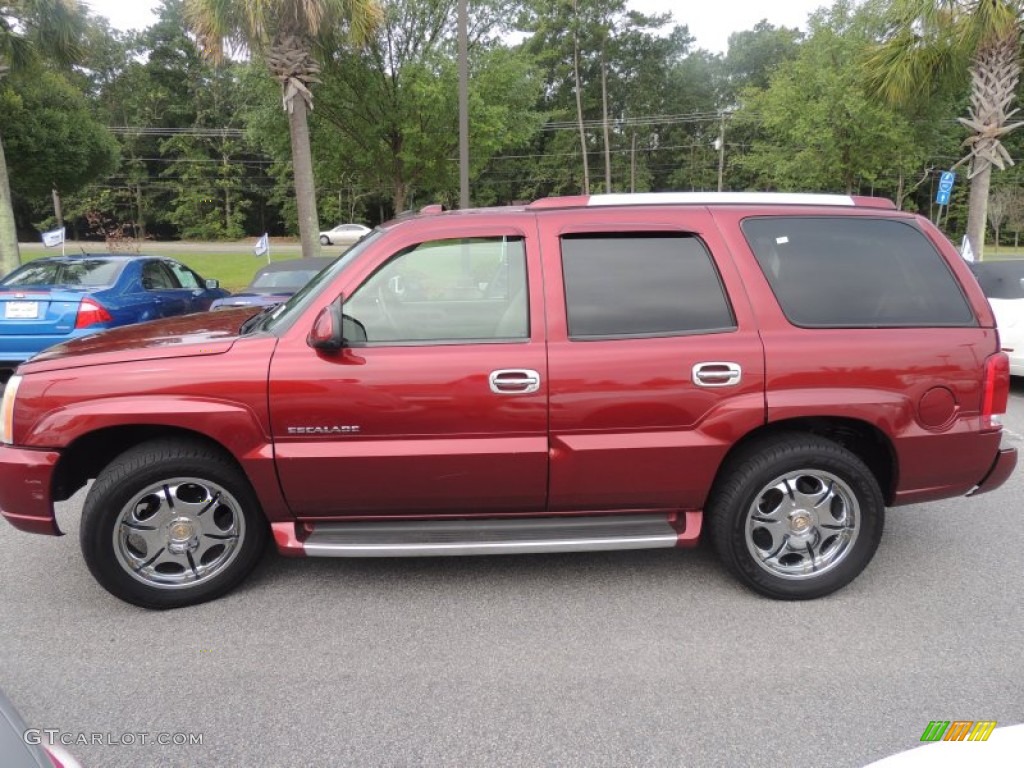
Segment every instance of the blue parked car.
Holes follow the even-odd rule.
[[[213,301],[229,294],[214,280],[205,280],[185,265],[164,257],[111,254],[85,254],[43,258],[22,265],[0,280],[0,381],[6,380],[17,365],[47,347],[112,327],[207,310]]]

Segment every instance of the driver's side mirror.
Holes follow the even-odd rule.
[[[214,290],[219,289],[220,285],[219,280],[215,279],[205,279],[205,288],[208,290]]]
[[[346,342],[365,342],[367,338],[365,327],[358,321],[343,314],[344,297],[340,294],[337,298],[319,312],[311,330],[307,337],[307,344],[314,349],[329,353],[336,353],[346,346]]]

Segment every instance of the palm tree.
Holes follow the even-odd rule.
[[[320,67],[314,55],[314,49],[344,29],[352,41],[358,43],[366,39],[381,17],[381,11],[375,0],[185,0],[186,18],[207,54],[216,61],[222,59],[226,50],[247,51],[265,60],[273,78],[281,84],[283,109],[288,113],[295,190],[303,257],[319,256],[319,229],[307,114],[313,107],[312,84],[318,82]]]
[[[1009,121],[1019,110],[1010,108],[1021,72],[1020,53],[1024,8],[1022,0],[893,0],[891,32],[869,58],[867,63],[869,78],[878,93],[891,102],[906,104],[926,97],[940,84],[949,84],[970,76],[971,98],[967,117],[957,119],[973,133],[963,142],[969,153],[957,165],[967,162],[970,187],[967,235],[973,252],[978,259],[982,257],[992,166],[1003,169],[1013,161],[1000,139],[1024,123]]]
[[[71,64],[81,53],[80,42],[84,27],[84,18],[76,0],[0,0],[0,81],[10,72],[28,69],[46,58],[62,64]],[[0,135],[0,275],[5,274],[21,263],[7,165]]]

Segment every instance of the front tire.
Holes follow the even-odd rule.
[[[725,469],[712,494],[707,509],[712,538],[723,562],[745,583],[761,594],[778,599],[811,599],[832,593],[854,580],[868,565],[878,546],[884,526],[884,501],[875,477],[860,458],[834,441],[810,435],[789,433],[755,445],[735,457]]]
[[[237,585],[253,569],[263,550],[267,534],[266,522],[256,497],[244,475],[229,457],[202,442],[179,439],[161,439],[137,445],[117,458],[101,472],[85,500],[79,541],[85,561],[96,580],[108,591],[123,600],[146,608],[163,609],[196,604],[219,597]]]

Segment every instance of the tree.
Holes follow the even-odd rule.
[[[336,42],[337,30],[344,29],[350,42],[362,43],[380,20],[381,12],[374,0],[186,0],[186,17],[205,51],[216,60],[222,59],[229,50],[246,50],[263,59],[267,65],[273,78],[282,86],[282,105],[288,116],[296,199],[303,256],[310,257],[319,255],[319,226],[308,121],[308,113],[313,107],[312,85],[319,81],[320,66],[314,52],[331,49]]]
[[[44,70],[32,74],[11,76],[0,88],[0,131],[11,157],[10,166],[12,190],[25,198],[48,198],[54,190],[61,195],[72,194],[114,168],[118,153],[117,143],[106,128],[94,119],[84,96],[59,73]]]
[[[1014,98],[1021,70],[1019,58],[1024,11],[1022,0],[896,0],[891,5],[889,31],[867,62],[869,77],[875,91],[893,103],[902,104],[929,99],[939,89],[969,78],[971,93],[967,117],[958,120],[972,132],[964,143],[970,154],[960,162],[969,161],[970,194],[967,227],[967,237],[976,256],[982,259],[992,166],[1002,169],[1013,162],[1000,139],[1024,123],[1009,121],[1017,111],[1008,109]]]
[[[905,178],[923,165],[924,154],[912,123],[894,107],[873,97],[864,89],[858,65],[868,43],[873,38],[876,18],[868,10],[857,9],[849,2],[842,0],[829,9],[821,9],[810,18],[809,35],[795,58],[779,65],[765,90],[749,89],[741,94],[736,120],[739,126],[752,125],[758,132],[749,153],[736,159],[737,164],[754,174],[755,186],[789,191],[802,190],[852,194],[883,193],[898,198]]]
[[[361,51],[341,50],[324,62],[321,107],[314,121],[314,159],[334,196],[338,196],[340,180],[350,195],[353,173],[363,181],[363,193],[372,192],[388,197],[395,213],[405,211],[414,197],[452,204],[458,200],[458,167],[451,159],[458,156],[456,31],[453,0],[392,0],[377,32]],[[537,132],[544,117],[534,109],[543,86],[527,56],[503,46],[496,38],[504,21],[501,9],[488,2],[476,2],[472,9],[469,32],[470,68],[469,99],[471,176],[476,176],[495,154],[526,141]],[[491,202],[485,190],[474,190],[474,202]]]
[[[522,48],[534,57],[545,78],[544,95],[538,107],[551,116],[546,135],[537,137],[525,153],[540,158],[533,169],[534,181],[521,187],[523,197],[635,188],[638,173],[643,187],[649,177],[647,168],[636,168],[637,152],[642,167],[658,144],[656,126],[650,116],[670,114],[666,102],[674,88],[667,75],[693,41],[685,27],[676,27],[668,36],[660,32],[671,20],[669,15],[647,15],[627,10],[625,0],[577,0],[573,3],[527,0],[519,26],[530,33]],[[601,129],[605,171],[603,183],[592,178],[590,152],[594,151],[593,128]],[[578,166],[570,155],[582,160]]]
[[[1018,188],[1014,187],[1012,190],[1012,201],[1007,214],[1006,222],[1006,226],[1014,235],[1014,250],[1019,249],[1020,241],[1020,234],[1024,229],[1024,193]]]
[[[780,64],[796,57],[803,34],[797,29],[773,26],[764,18],[751,29],[734,32],[728,37],[728,49],[722,65],[727,79],[728,96],[732,97],[745,87],[767,88],[772,74]]]
[[[47,58],[68,65],[82,53],[79,44],[83,20],[78,3],[73,0],[0,0],[0,78],[4,78],[8,72],[31,69]],[[6,273],[20,264],[20,257],[7,164],[3,146],[3,135],[0,133],[0,271]]]
[[[987,208],[987,216],[994,232],[994,250],[998,252],[1000,237],[1000,230],[1003,224],[1010,218],[1013,208],[1020,203],[1015,189],[1008,187],[1001,187],[992,191]]]

